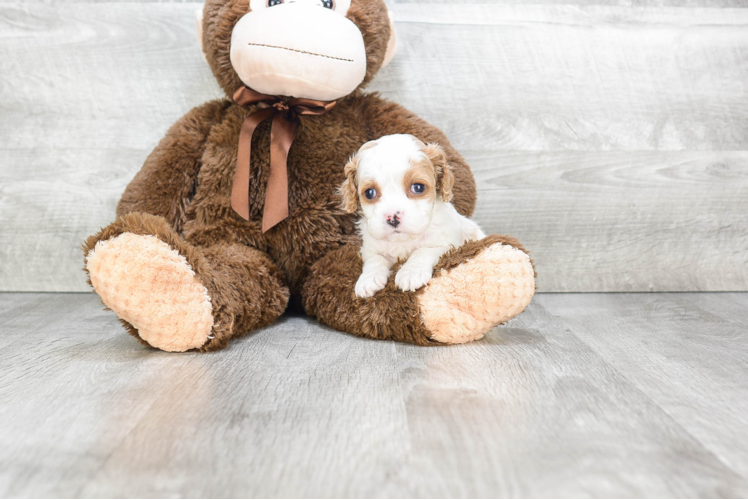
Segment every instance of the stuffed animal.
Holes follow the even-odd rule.
[[[453,204],[462,215],[471,216],[476,200],[476,186],[469,167],[440,130],[398,105],[362,90],[394,52],[395,35],[383,0],[206,0],[203,13],[203,53],[228,98],[198,106],[173,125],[124,192],[117,209],[117,220],[84,243],[85,265],[89,281],[106,306],[118,315],[128,332],[147,345],[166,351],[212,351],[225,347],[230,340],[274,322],[292,304],[324,324],[355,335],[427,345],[464,343],[481,338],[488,330],[520,313],[529,303],[536,287],[533,264],[518,240],[495,234],[452,250],[441,258],[428,285],[413,292],[402,292],[393,283],[397,265],[386,287],[369,298],[357,298],[354,289],[362,267],[355,215],[343,209],[337,188],[345,179],[344,166],[365,142],[390,134],[412,134],[423,142],[441,144],[454,175]]]

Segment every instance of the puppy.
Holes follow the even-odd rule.
[[[434,267],[445,252],[470,240],[480,239],[486,236],[476,223],[459,214],[451,203],[454,177],[442,148],[436,144],[425,144],[411,135],[390,135],[364,144],[345,167],[346,179],[340,187],[344,210],[352,214],[360,208],[362,216],[357,223],[362,240],[363,271],[356,284],[355,293],[360,298],[370,297],[385,287],[394,264],[401,259],[407,259],[395,277],[395,283],[402,291],[414,291],[426,284],[432,276]]]

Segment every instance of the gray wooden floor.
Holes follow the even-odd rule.
[[[0,497],[216,496],[360,496],[685,497],[747,496],[748,488],[748,293],[696,294],[545,294],[537,297],[528,311],[481,341],[463,346],[428,348],[359,339],[324,328],[305,317],[287,316],[275,325],[232,344],[227,350],[212,354],[167,354],[145,348],[123,333],[113,314],[102,310],[93,294],[0,294]]]

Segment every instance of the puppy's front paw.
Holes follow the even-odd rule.
[[[355,287],[355,293],[358,298],[368,298],[373,296],[378,291],[385,287],[389,276],[389,271],[382,271],[378,272],[368,272],[361,275],[358,280]]]
[[[405,291],[414,291],[422,287],[431,279],[433,272],[433,268],[423,265],[409,265],[407,262],[398,272],[395,278],[395,283],[400,290]]]

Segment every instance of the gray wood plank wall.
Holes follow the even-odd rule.
[[[477,5],[451,1],[411,2],[389,1],[396,18],[400,47],[397,57],[370,86],[406,106],[443,129],[472,165],[480,186],[476,218],[487,231],[513,234],[526,243],[538,265],[540,291],[683,291],[748,290],[748,8],[748,1],[706,0],[493,1]],[[0,291],[86,291],[79,245],[85,237],[112,220],[118,196],[170,124],[195,105],[222,96],[197,48],[193,13],[201,4],[181,2],[8,2],[0,0]]]

